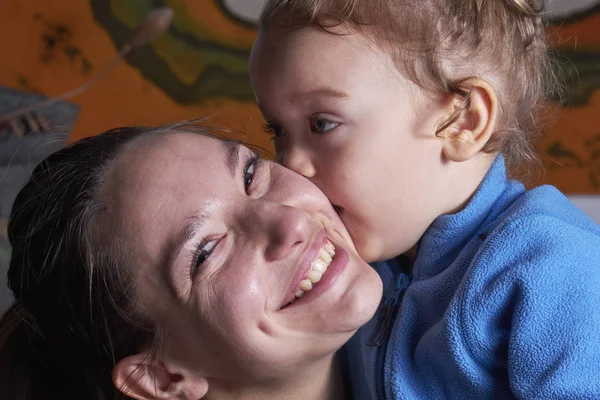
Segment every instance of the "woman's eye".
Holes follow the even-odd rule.
[[[340,125],[338,122],[334,122],[320,117],[316,117],[310,120],[311,126],[311,131],[323,134],[327,133],[334,129]]]
[[[251,184],[254,177],[255,168],[255,164],[253,164],[249,166],[249,167],[246,171],[244,177],[244,183],[246,190],[248,190]]]
[[[199,244],[195,253],[193,261],[190,272],[191,279],[195,276],[198,270],[202,265],[209,257],[214,248],[217,243],[217,240],[211,240],[207,242],[205,240]]]
[[[248,160],[244,169],[243,178],[245,190],[248,195],[255,177],[257,165],[260,160],[260,157],[258,153],[254,153]]]

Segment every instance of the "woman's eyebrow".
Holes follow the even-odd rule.
[[[196,231],[199,230],[206,220],[208,216],[203,213],[198,213],[188,218],[186,223],[182,230],[176,235],[172,243],[167,265],[173,265],[177,257],[184,245],[194,237]]]
[[[222,142],[226,148],[227,156],[226,160],[226,164],[232,178],[234,178],[237,176],[237,172],[239,159],[239,153],[242,146],[239,141],[228,140]]]
[[[173,266],[175,261],[185,244],[193,238],[197,230],[199,230],[207,219],[208,215],[204,212],[198,212],[188,218],[183,228],[175,237],[170,247],[167,265]],[[239,153],[242,145],[239,141],[231,140],[225,140],[221,142],[225,146],[226,150],[225,165],[231,176],[235,179],[237,172],[239,161]]]

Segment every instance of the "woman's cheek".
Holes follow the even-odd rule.
[[[234,320],[243,319],[247,317],[258,316],[258,314],[264,312],[265,300],[265,291],[262,287],[259,277],[255,274],[233,274],[228,276],[222,287],[224,294],[222,297],[223,304],[227,304],[227,308],[226,312],[230,314]]]

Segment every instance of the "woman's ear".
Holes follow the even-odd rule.
[[[174,372],[162,362],[153,359],[145,352],[124,358],[117,363],[113,369],[112,378],[115,385],[121,392],[129,397],[140,400],[169,400],[173,399],[184,400],[197,400],[205,396],[208,391],[208,383],[205,378],[196,376],[186,372]]]
[[[457,120],[448,126],[442,136],[444,140],[443,150],[445,157],[452,161],[459,162],[468,160],[481,151],[488,142],[496,129],[496,125],[498,110],[498,98],[495,90],[484,78],[470,78],[461,83],[469,89],[467,107]],[[458,107],[464,106],[463,99],[453,97],[451,104],[452,112]]]

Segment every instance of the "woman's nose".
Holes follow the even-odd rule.
[[[247,227],[252,230],[252,235],[256,238],[262,238],[265,257],[265,261],[274,261],[286,258],[300,249],[314,234],[316,224],[312,222],[308,214],[304,211],[295,207],[266,200],[258,200],[257,204],[253,205],[253,209],[247,218]]]

